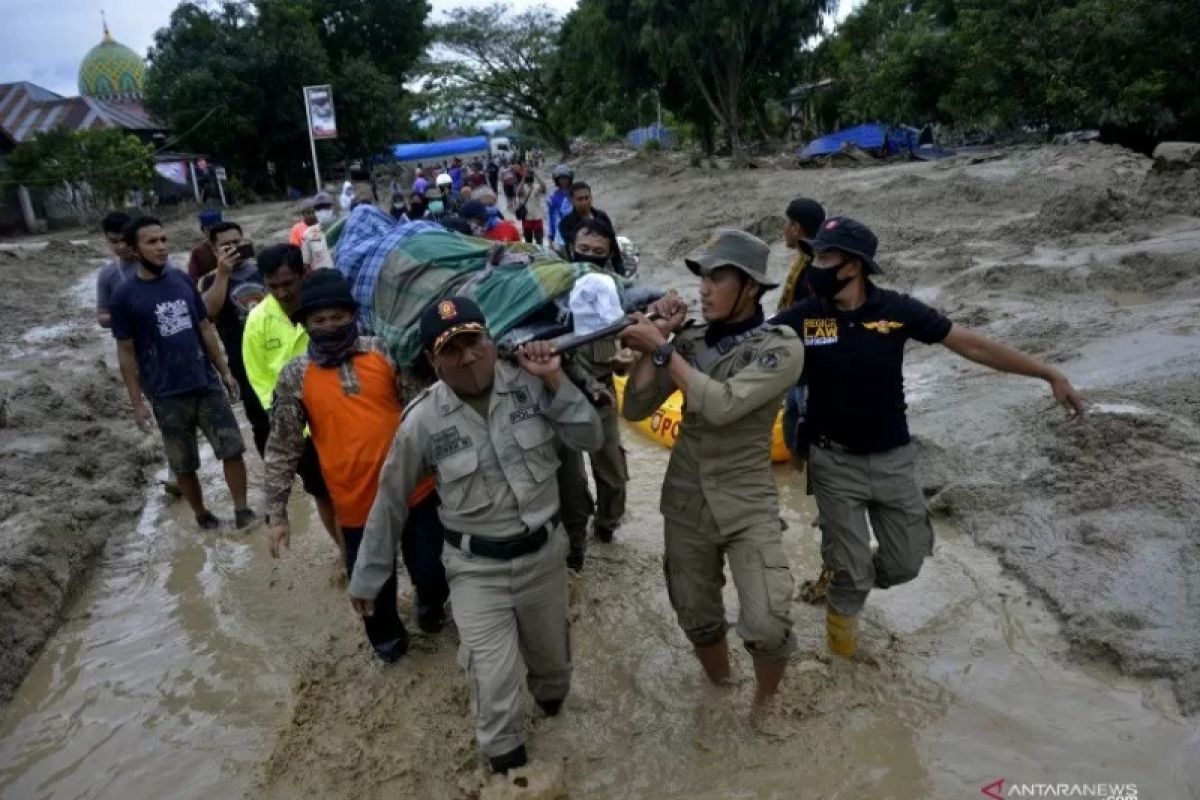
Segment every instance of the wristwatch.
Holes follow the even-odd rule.
[[[652,363],[657,367],[661,368],[666,367],[675,351],[674,345],[670,342],[665,342],[655,348],[651,355]]]

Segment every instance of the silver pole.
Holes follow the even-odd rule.
[[[301,88],[304,98],[306,113],[306,122],[308,129],[316,188],[314,192],[318,193],[322,190],[317,157],[317,153],[311,125],[311,110],[309,98],[306,88]]]

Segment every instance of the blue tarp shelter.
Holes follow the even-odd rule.
[[[675,145],[675,133],[669,129],[656,125],[635,129],[627,134],[626,141],[629,146],[636,149],[651,140],[658,140],[664,149],[673,149]]]
[[[885,156],[915,150],[918,145],[919,131],[905,127],[893,127],[875,123],[868,123],[828,134],[812,141],[800,153],[800,158],[816,158],[832,155],[841,151],[844,145],[849,144],[868,151],[881,151]]]
[[[392,149],[392,155],[398,161],[416,161],[431,160],[474,153],[486,153],[490,147],[486,136],[453,139],[434,142],[410,143],[395,144]]]

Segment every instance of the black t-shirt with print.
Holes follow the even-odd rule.
[[[241,263],[230,275],[225,301],[215,321],[215,326],[224,347],[230,368],[236,375],[243,369],[242,338],[246,320],[250,312],[265,296],[265,289],[256,262],[251,259]],[[216,273],[210,273],[199,280],[199,290],[202,294],[210,289],[216,278]]]
[[[804,379],[808,388],[807,420],[811,438],[825,437],[856,453],[880,453],[909,443],[902,369],[905,344],[910,338],[928,344],[941,343],[951,330],[952,322],[933,308],[905,294],[869,285],[866,304],[850,312],[839,311],[832,303],[816,297],[808,297],[775,317],[773,322],[794,328],[805,345]]]

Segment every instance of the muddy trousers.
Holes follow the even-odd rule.
[[[829,607],[839,614],[850,616],[859,615],[871,588],[887,588],[910,581],[918,575],[924,559],[931,553],[934,539],[923,496],[916,480],[914,445],[910,444],[880,454],[856,455],[815,447],[811,447],[809,464],[822,534],[821,548],[824,565],[835,572],[826,596]],[[871,546],[872,529],[879,544],[878,551],[872,555]]]
[[[621,445],[618,415],[614,408],[599,408],[599,412],[604,430],[604,443],[601,450],[588,454],[596,484],[596,497],[594,502],[589,490],[583,453],[565,448],[561,450],[558,477],[561,516],[569,537],[571,553],[582,556],[586,549],[588,519],[594,514],[596,527],[615,532],[625,515],[628,473],[625,451]]]
[[[374,610],[372,616],[362,617],[367,637],[377,654],[385,660],[393,660],[407,650],[408,634],[399,616],[397,604],[397,573],[394,564],[392,572],[374,599]],[[360,527],[343,527],[342,531],[345,543],[345,562],[348,576],[353,574],[353,570],[362,541],[364,529]]]
[[[477,717],[477,739],[483,754],[489,758],[501,756],[523,744],[520,687],[521,680],[520,661],[524,662],[528,688],[536,701],[563,700],[568,693],[572,671],[567,617],[566,536],[560,525],[539,551],[509,560],[490,559],[447,545],[442,558],[450,584],[452,611],[460,638],[459,660],[467,675],[473,709]]]
[[[753,656],[770,661],[786,661],[794,648],[790,610],[795,585],[782,546],[782,531],[779,519],[766,519],[729,532],[720,530],[705,501],[694,518],[665,518],[664,570],[669,597],[681,627],[691,643],[699,647],[714,644],[725,637],[727,626],[722,591],[725,581],[724,567],[727,560],[738,593],[739,609],[737,633]]]
[[[263,457],[270,430],[270,419],[269,412],[263,408],[262,404],[250,383],[243,363],[239,360],[230,362],[229,367],[238,385],[240,398],[245,416],[251,427],[256,449]]]
[[[401,550],[403,563],[413,585],[418,613],[443,606],[450,594],[441,557],[444,544],[444,530],[438,514],[439,498],[435,492],[411,508],[401,538]],[[398,589],[397,572],[393,565],[393,571],[374,600],[374,615],[363,619],[367,636],[373,647],[384,657],[393,652],[397,642],[402,643],[401,654],[407,647],[408,635],[399,615],[397,600]],[[363,528],[343,527],[347,574],[351,576],[363,536]]]

